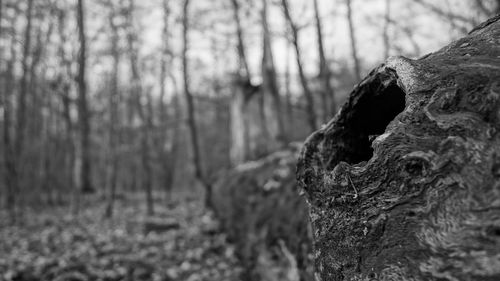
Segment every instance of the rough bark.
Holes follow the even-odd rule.
[[[498,280],[500,276],[500,200],[500,114],[500,16],[496,16],[473,30],[469,35],[436,52],[416,60],[399,57],[392,58],[369,74],[353,91],[339,113],[327,126],[309,137],[301,153],[298,166],[298,182],[307,195],[313,228],[317,276],[319,280]]]

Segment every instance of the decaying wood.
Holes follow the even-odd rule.
[[[309,137],[300,156],[298,167],[298,179],[307,196],[313,228],[317,277],[321,280],[500,280],[500,133],[500,15],[476,27],[468,36],[416,61],[396,56],[371,72],[353,91],[337,116],[324,127]]]

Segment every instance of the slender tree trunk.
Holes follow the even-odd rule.
[[[106,208],[105,217],[109,218],[113,216],[114,207],[116,195],[117,175],[118,169],[118,155],[117,148],[118,144],[117,139],[118,135],[117,128],[119,120],[118,115],[119,87],[119,72],[120,56],[118,26],[114,23],[115,12],[113,11],[110,16],[109,23],[112,31],[111,38],[111,51],[113,63],[113,66],[111,82],[111,86],[108,103],[109,111],[108,138],[108,150],[109,152],[107,169],[107,177],[108,203]]]
[[[40,160],[37,169],[39,172],[39,179],[35,176],[31,176],[35,181],[28,186],[34,187],[38,185],[41,192],[47,195],[47,204],[53,204],[52,195],[56,185],[53,180],[54,176],[52,167],[54,164],[54,156],[50,139],[52,126],[55,120],[53,119],[54,113],[54,108],[52,105],[52,101],[49,90],[44,87],[37,89],[38,82],[37,71],[43,58],[46,54],[47,46],[50,42],[52,37],[54,22],[50,17],[48,27],[45,34],[40,27],[38,30],[36,47],[33,56],[32,63],[30,69],[30,90],[34,96],[34,100],[31,111],[37,113],[31,118],[28,132],[31,132],[28,139],[36,139],[40,141],[40,147],[43,147],[38,152]],[[42,63],[40,71],[43,74],[46,70]],[[43,107],[49,110],[45,116],[42,111]]]
[[[268,22],[268,6],[267,0],[262,0],[263,7],[261,12],[263,33],[263,48],[262,71],[262,80],[263,96],[269,94],[272,98],[274,113],[274,117],[277,123],[276,125],[277,135],[277,141],[282,144],[287,143],[287,137],[284,128],[283,112],[282,110],[281,101],[276,74],[272,49],[271,35]]]
[[[246,55],[244,39],[243,38],[243,30],[240,15],[240,8],[238,0],[232,0],[233,11],[233,15],[236,26],[237,49],[238,53],[239,63],[238,75],[233,83],[234,90],[231,100],[231,139],[230,160],[233,165],[237,165],[246,161],[250,155],[249,142],[249,125],[247,121],[248,116],[247,107],[250,96],[247,89],[253,87],[251,83],[251,76]],[[262,129],[267,129],[266,127],[262,127]],[[266,118],[262,114],[261,117]]]
[[[240,76],[245,77],[250,83],[251,76],[246,55],[245,46],[243,38],[243,31],[240,18],[239,11],[240,9],[238,0],[232,0],[233,8],[233,14],[234,20],[236,24],[236,32],[238,44],[237,43],[238,56],[239,58]]]
[[[347,12],[347,18],[350,36],[351,50],[352,59],[354,64],[354,68],[356,81],[360,81],[361,79],[361,70],[359,58],[357,52],[357,46],[355,30],[353,20],[351,0],[346,0]]]
[[[91,159],[90,124],[90,116],[88,106],[87,88],[86,79],[86,45],[85,22],[85,13],[84,0],[78,0],[77,5],[77,18],[79,42],[80,45],[78,57],[78,74],[77,78],[78,88],[78,107],[79,129],[80,137],[78,150],[80,153],[78,156],[80,160],[79,171],[78,173],[80,177],[79,182],[79,192],[90,193],[94,191],[91,181],[91,167],[90,163]]]
[[[152,106],[152,100],[151,93],[147,91],[146,96],[147,105],[146,103],[147,109],[144,114],[143,125],[143,135],[144,135],[141,139],[142,160],[143,172],[143,180],[142,182],[146,192],[147,214],[151,216],[155,213],[154,207],[153,192],[152,179],[153,181],[153,172],[151,150],[151,143],[153,126],[152,113],[153,115]],[[138,106],[142,106],[139,103]],[[139,98],[137,101],[140,102]]]
[[[384,59],[388,59],[390,52],[390,43],[389,32],[389,28],[391,21],[391,13],[390,15],[391,7],[390,8],[391,1],[389,0],[385,0],[385,19],[383,31],[384,52]]]
[[[171,11],[170,12],[169,0],[162,0],[163,16],[163,21],[162,38],[163,46],[160,71],[160,86],[159,117],[161,126],[160,129],[160,139],[158,149],[162,152],[160,162],[162,166],[162,183],[165,193],[166,203],[170,200],[172,188],[175,172],[177,152],[177,141],[178,127],[176,124],[172,136],[173,136],[172,145],[167,145],[168,141],[168,128],[167,124],[168,120],[168,114],[165,100],[166,92],[166,82],[169,75],[168,65],[168,58],[170,50],[169,37],[169,23]],[[173,116],[177,118],[177,105],[174,105],[176,113]]]
[[[1,24],[3,17],[3,0],[0,0],[0,38],[2,37],[3,33],[1,31],[2,26]]]
[[[294,122],[293,121],[292,98],[291,87],[291,79],[290,66],[291,54],[290,45],[287,41],[286,53],[285,72],[285,89],[286,111],[286,120],[288,120],[287,125],[288,123],[288,127],[287,129],[289,137],[293,139],[293,135],[292,130],[294,129],[293,126]]]
[[[33,0],[28,0],[28,6],[26,12],[26,25],[24,39],[24,45],[22,63],[22,75],[20,83],[20,89],[18,97],[17,122],[17,127],[16,131],[17,135],[16,140],[16,155],[18,156],[18,160],[21,160],[23,152],[25,133],[26,135],[26,113],[29,75],[30,71],[29,64],[29,58],[31,50],[32,16],[33,4]]]
[[[198,132],[197,128],[194,104],[194,100],[189,88],[189,78],[188,59],[187,55],[189,44],[188,38],[189,28],[189,6],[190,0],[185,0],[183,7],[183,19],[182,17],[183,31],[182,35],[183,43],[182,56],[183,74],[184,92],[186,100],[187,112],[187,124],[190,131],[193,156],[193,163],[195,171],[195,176],[197,180],[201,182],[204,186],[206,194],[205,195],[205,204],[207,208],[212,209],[212,187],[210,182],[206,178],[203,172],[198,139]]]
[[[61,73],[59,78],[60,88],[61,102],[63,106],[63,110],[62,115],[64,120],[65,132],[66,133],[65,138],[66,145],[65,150],[65,163],[66,171],[65,169],[66,179],[65,184],[68,186],[69,190],[77,190],[74,174],[76,157],[75,156],[75,140],[73,124],[71,116],[71,107],[70,86],[69,82],[71,74],[71,62],[66,57],[66,53],[65,46],[68,41],[65,31],[66,21],[66,16],[64,9],[60,9],[58,15],[58,32],[60,37],[59,52]]]
[[[324,114],[323,118],[323,122],[327,122],[336,111],[335,93],[333,87],[331,83],[331,71],[328,62],[326,58],[324,44],[322,26],[320,15],[319,16],[318,0],[314,0],[313,3],[314,3],[315,19],[317,35],[319,59],[319,75],[322,81],[323,86],[322,93],[323,112]]]
[[[9,205],[13,215],[13,221],[16,221],[17,214],[15,210],[19,203],[19,197],[20,189],[24,186],[21,182],[23,178],[24,166],[24,149],[26,130],[26,116],[29,74],[29,60],[31,49],[32,17],[33,6],[34,4],[33,0],[28,0],[26,14],[26,24],[24,36],[24,44],[22,62],[22,74],[17,102],[17,106],[16,133],[16,137],[13,146],[13,154],[11,159],[13,167],[13,177],[10,179],[13,180],[10,197],[11,201]],[[14,78],[14,74],[12,72],[12,78]]]
[[[313,94],[309,86],[309,84],[304,72],[302,60],[299,43],[299,31],[292,18],[290,12],[288,2],[287,0],[283,0],[281,1],[286,20],[288,23],[291,33],[293,46],[294,44],[297,66],[298,68],[300,81],[303,89],[306,100],[306,104],[308,120],[308,123],[311,131],[315,131],[317,128],[317,118],[315,112],[314,105],[314,101]]]
[[[22,75],[20,83],[17,107],[17,120],[16,137],[14,145],[15,156],[14,160],[17,177],[17,185],[13,195],[13,204],[20,208],[21,208],[21,197],[19,195],[24,187],[25,177],[27,171],[25,166],[26,166],[24,150],[27,128],[27,109],[30,74],[30,59],[32,40],[32,32],[33,10],[34,0],[28,0],[26,14],[26,26],[24,36],[24,44],[22,62]]]
[[[146,112],[141,103],[141,97],[144,93],[139,72],[138,59],[138,51],[135,46],[137,43],[136,32],[133,26],[133,14],[135,7],[134,0],[129,0],[129,4],[127,17],[127,21],[129,30],[127,36],[128,49],[130,58],[130,65],[132,77],[132,97],[138,114],[141,121],[141,134],[140,138],[141,150],[142,179],[142,187],[145,191],[146,199],[147,215],[154,215],[154,208],[152,190],[152,181],[151,146],[151,136],[152,122],[150,116],[151,113]],[[148,92],[147,96],[148,100],[148,108],[151,104],[150,98]]]
[[[15,148],[13,144],[12,123],[12,107],[11,94],[14,88],[13,82],[14,80],[14,66],[16,59],[16,53],[13,40],[12,39],[10,51],[11,53],[11,58],[7,63],[7,68],[4,87],[5,86],[2,96],[4,106],[3,111],[4,126],[3,129],[4,158],[5,164],[5,177],[4,177],[6,188],[6,192],[5,201],[11,222],[15,224],[16,218],[16,212],[15,210],[16,206],[15,201],[16,197],[15,195],[19,185],[16,163]],[[12,38],[15,38],[14,34]]]

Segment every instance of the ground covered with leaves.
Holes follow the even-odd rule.
[[[9,225],[2,219],[0,231],[0,281],[30,281],[45,280],[68,281],[101,280],[111,281],[118,280],[184,280],[188,281],[207,280],[239,280],[242,270],[235,255],[233,246],[227,242],[226,235],[220,232],[218,223],[211,214],[205,212],[199,199],[185,198],[174,204],[156,204],[156,216],[147,218],[139,199],[127,199],[118,203],[114,219],[103,219],[104,203],[91,203],[77,217],[69,213],[68,207],[39,211],[27,211],[23,225]]]

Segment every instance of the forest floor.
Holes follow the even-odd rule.
[[[117,202],[114,219],[103,219],[104,202],[96,200],[92,203],[87,203],[83,211],[77,216],[71,215],[67,207],[46,209],[42,211],[30,211],[25,214],[25,223],[21,226],[6,225],[5,214],[0,215],[0,281],[26,281],[45,280],[68,281],[99,280],[105,281],[122,280],[132,281],[151,280],[215,281],[238,280],[242,270],[234,253],[234,247],[226,241],[226,236],[218,231],[218,223],[213,216],[205,211],[199,198],[177,198],[169,204],[156,203],[156,216],[146,217],[142,201],[143,195],[139,195]]]

